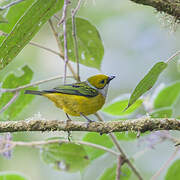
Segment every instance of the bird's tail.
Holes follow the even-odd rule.
[[[27,90],[26,89],[24,94],[28,94],[37,95],[43,95],[43,92],[41,91]]]

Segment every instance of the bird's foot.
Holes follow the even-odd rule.
[[[89,127],[90,123],[96,122],[94,120],[90,120],[90,119],[86,117],[87,121],[87,129]]]
[[[87,120],[87,128],[88,128],[90,123],[95,122],[95,121],[90,119],[82,113],[79,114]]]
[[[66,131],[68,132],[68,141],[71,142],[72,135],[70,131]]]
[[[66,112],[66,116],[67,118],[66,123],[69,124],[67,123],[72,121],[72,120],[68,114]]]

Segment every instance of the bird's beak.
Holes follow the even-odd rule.
[[[109,76],[108,79],[108,84],[113,78],[114,80],[115,76]]]

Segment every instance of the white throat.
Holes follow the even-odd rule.
[[[103,89],[99,89],[90,84],[88,81],[85,82],[92,88],[96,90],[100,93],[105,97],[107,96],[107,93],[109,85],[108,83]]]

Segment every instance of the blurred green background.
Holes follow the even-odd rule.
[[[105,48],[105,54],[102,62],[101,71],[80,65],[80,74],[83,81],[88,77],[97,73],[102,73],[110,75],[116,75],[116,77],[112,82],[108,93],[107,104],[111,102],[114,98],[117,98],[131,92],[149,69],[158,61],[164,61],[172,55],[175,51],[179,50],[180,44],[180,32],[177,27],[176,32],[171,32],[173,27],[171,19],[165,15],[157,13],[153,8],[136,4],[130,1],[124,0],[119,1],[115,0],[109,1],[105,0],[91,1],[85,0],[78,13],[78,15],[86,18],[98,28]],[[17,171],[23,174],[33,180],[55,180],[59,179],[66,180],[77,180],[84,179],[88,180],[97,179],[107,167],[111,166],[115,160],[113,156],[106,154],[89,165],[84,174],[60,172],[54,170],[42,162],[39,155],[39,150],[31,148],[22,148],[18,147],[13,151],[13,156],[10,160],[0,157],[0,171]],[[0,80],[11,71],[21,74],[20,68],[25,64],[28,64],[34,72],[34,76],[33,81],[41,80],[50,77],[58,75],[63,75],[64,71],[64,63],[59,57],[44,50],[27,45],[14,61],[7,66],[0,74]],[[135,160],[135,165],[139,170],[145,179],[149,179],[164,163],[173,152],[174,148],[173,143],[165,142],[156,146],[155,149],[151,149]],[[17,119],[38,118],[53,119],[57,119],[61,120],[66,118],[63,112],[55,107],[51,102],[44,98],[40,97],[36,97],[31,104],[27,106]],[[156,87],[162,83],[167,84],[175,81],[180,78],[180,70],[178,58],[175,59],[161,76],[156,84]],[[47,23],[35,37],[33,41],[58,51],[57,45],[53,35]],[[67,137],[66,133],[59,132],[37,133],[13,133],[14,140],[22,140],[27,141],[44,139],[48,137],[59,136]],[[147,147],[147,143],[142,141],[137,140],[132,142],[120,142],[123,148],[130,157]],[[40,89],[52,88],[52,87],[62,83],[61,79],[52,82],[40,85]],[[81,133],[73,133],[73,139],[81,138]],[[180,103],[177,103],[174,116],[179,115],[178,111]],[[102,114],[107,121],[113,118]],[[158,178],[163,179],[165,171]],[[134,175],[131,179],[137,179]],[[75,69],[75,64],[71,63]],[[91,119],[96,119],[92,115]],[[75,117],[72,119],[81,119]],[[72,82],[72,80],[67,81]]]

